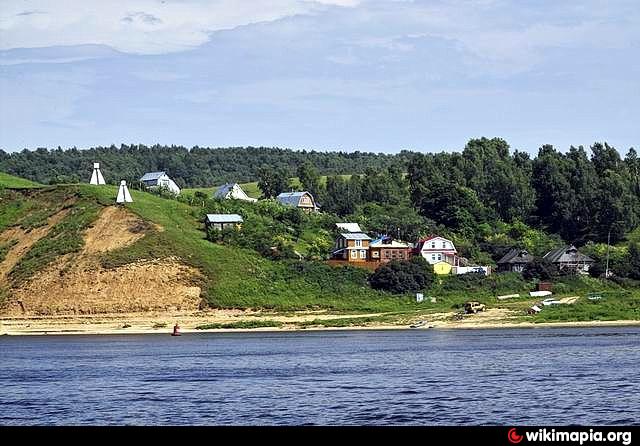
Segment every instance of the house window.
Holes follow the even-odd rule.
[[[360,258],[362,259],[366,259],[366,250],[360,250]]]
[[[433,249],[437,248],[436,247],[436,243],[434,242],[432,242],[431,247]]]
[[[446,249],[447,245],[447,243],[445,242],[442,243],[442,248],[445,249]]]
[[[390,258],[390,252],[388,251],[384,251],[384,257],[386,258]]]
[[[436,255],[434,254],[432,254],[432,260],[435,261],[436,259]]]
[[[357,258],[357,251],[355,250],[351,250],[351,258],[355,258],[353,259]]]
[[[372,251],[371,256],[372,254],[372,258],[379,258],[379,252],[377,251]]]
[[[362,247],[362,240],[355,240],[355,246],[358,247]]]
[[[438,260],[442,260],[442,254],[438,254]]]

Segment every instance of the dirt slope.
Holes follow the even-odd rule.
[[[8,242],[13,240],[18,241],[8,252],[3,262],[0,263],[0,284],[6,283],[6,279],[8,274],[11,270],[36,242],[46,235],[53,226],[62,220],[69,210],[65,209],[48,218],[46,225],[27,231],[19,227],[13,227],[6,230],[0,234],[0,242]]]
[[[151,225],[145,222],[135,215],[123,208],[116,206],[109,206],[102,211],[98,219],[91,228],[86,231],[84,239],[85,243],[84,253],[95,253],[106,252],[130,245],[144,236],[145,232],[151,228]]]
[[[201,302],[199,285],[201,274],[195,269],[184,265],[176,258],[159,259],[137,262],[113,269],[106,269],[101,266],[99,254],[131,245],[144,236],[153,227],[122,207],[111,206],[104,209],[92,227],[87,230],[84,237],[85,247],[81,252],[62,256],[26,283],[11,291],[8,307],[2,312],[6,315],[34,315],[81,314],[189,310],[198,309]],[[9,239],[17,234],[7,234]],[[20,259],[18,255],[14,263]]]

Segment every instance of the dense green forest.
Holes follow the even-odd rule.
[[[229,181],[238,182],[255,181],[262,166],[268,166],[279,169],[289,176],[305,161],[312,163],[323,175],[361,173],[368,167],[378,169],[391,164],[404,165],[408,157],[405,153],[397,155],[356,152],[334,152],[296,151],[285,149],[257,147],[210,148],[171,146],[120,145],[122,146],[98,147],[81,150],[74,148],[68,150],[40,148],[34,151],[25,150],[9,154],[0,149],[0,171],[46,184],[85,182],[90,178],[92,162],[100,162],[105,180],[112,185],[123,178],[131,183],[138,180],[147,171],[167,171],[180,187],[207,187],[222,184]]]

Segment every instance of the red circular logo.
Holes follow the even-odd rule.
[[[513,444],[517,444],[521,442],[523,440],[523,436],[518,434],[517,435],[516,428],[511,428],[508,432],[508,438],[509,442]]]

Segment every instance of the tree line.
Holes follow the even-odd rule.
[[[93,163],[100,162],[103,174],[108,183],[116,184],[122,179],[135,183],[145,172],[166,171],[180,187],[210,187],[229,182],[254,182],[262,165],[292,173],[302,163],[306,161],[317,167],[322,175],[362,172],[368,167],[380,169],[397,159],[402,159],[405,155],[380,154],[360,152],[337,152],[295,151],[287,149],[259,147],[203,148],[197,146],[190,149],[182,146],[140,145],[123,145],[119,147],[94,147],[80,150],[75,147],[67,150],[39,148],[33,151],[27,150],[11,153],[0,150],[0,171],[5,172],[45,184],[86,182],[90,176]]]
[[[523,151],[511,151],[507,142],[499,138],[471,139],[461,152],[421,153],[405,151],[396,154],[296,151],[286,149],[255,147],[214,149],[197,147],[128,145],[92,148],[85,150],[40,149],[13,153],[0,152],[0,170],[43,183],[86,181],[93,161],[99,161],[108,182],[114,183],[122,179],[136,181],[145,171],[166,170],[180,186],[201,187],[217,185],[227,181],[244,182],[257,180],[265,198],[275,197],[281,192],[294,189],[289,177],[297,176],[300,181],[299,189],[308,190],[315,196],[322,210],[360,223],[379,232],[411,240],[429,231],[439,231],[469,246],[509,244],[515,239],[546,247],[554,242],[543,234],[555,234],[566,241],[581,245],[589,241],[616,243],[640,224],[640,161],[633,147],[623,156],[608,143],[595,143],[588,149],[578,146],[562,152],[550,145],[543,145],[534,157]],[[507,234],[500,243],[498,232]],[[490,252],[495,257],[501,252]]]

